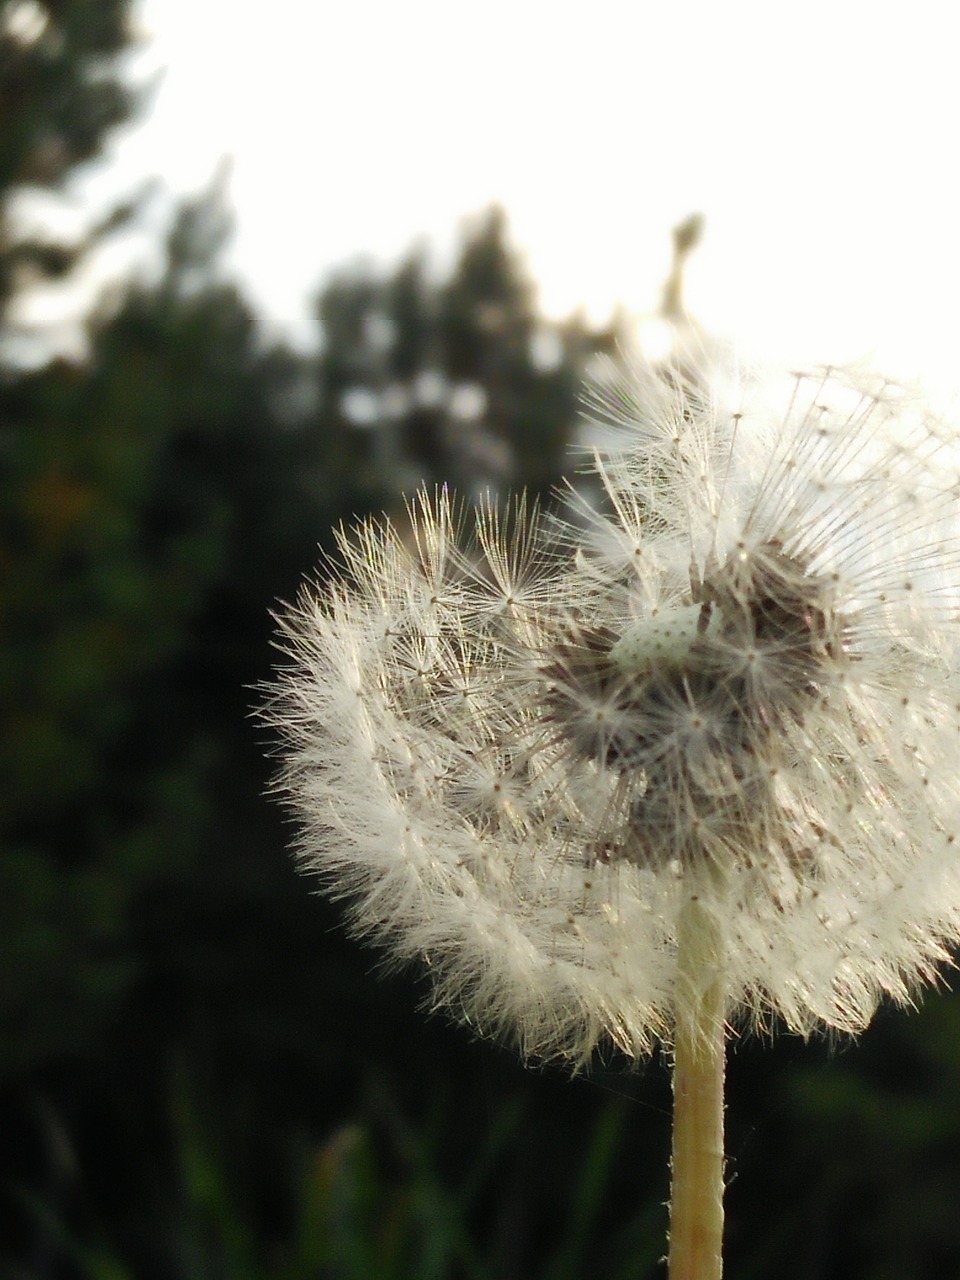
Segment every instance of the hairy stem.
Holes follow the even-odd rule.
[[[678,928],[678,979],[674,1057],[674,1104],[668,1280],[720,1280],[722,1272],[725,1026],[726,997],[722,932],[708,892],[702,897],[692,893],[682,908]]]

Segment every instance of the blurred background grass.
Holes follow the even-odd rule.
[[[17,324],[17,303],[44,278],[69,278],[92,248],[136,215],[136,201],[108,210],[73,241],[35,229],[16,214],[24,192],[58,192],[138,105],[119,68],[128,39],[128,0],[54,0],[32,7],[0,5],[0,689],[0,1267],[14,1280],[562,1279],[658,1275],[666,1230],[669,1083],[660,1061],[632,1071],[614,1058],[573,1082],[552,1071],[524,1072],[509,1053],[417,1012],[424,991],[415,977],[376,977],[374,956],[343,938],[336,911],[293,874],[282,815],[266,797],[265,736],[248,717],[271,663],[269,607],[294,593],[338,521],[401,507],[403,491],[446,482],[468,495],[522,485],[546,497],[568,467],[581,390],[599,353],[616,353],[617,327],[546,318],[497,207],[468,220],[449,272],[439,276],[416,251],[390,268],[346,268],[316,286],[316,342],[309,352],[266,341],[254,307],[221,267],[231,216],[222,182],[181,205],[166,237],[163,269],[151,283],[114,284],[83,321],[82,355],[66,357]],[[728,1271],[742,1280],[925,1280],[960,1274],[960,1003],[947,987],[912,1017],[883,1014],[859,1046],[737,1043],[730,1054]]]

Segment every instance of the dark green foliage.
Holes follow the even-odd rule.
[[[861,1043],[830,1053],[796,1048],[770,1063],[752,1054],[748,1069],[756,1082],[767,1075],[753,1098],[746,1088],[738,1110],[743,1118],[749,1102],[759,1126],[745,1151],[735,1191],[738,1275],[758,1280],[774,1271],[800,1278],[857,1276],[867,1280],[933,1280],[957,1273],[960,1266],[960,1222],[948,1208],[960,1195],[960,1002],[953,993],[930,998],[911,1016],[884,1010]],[[791,1258],[789,1272],[781,1259]]]

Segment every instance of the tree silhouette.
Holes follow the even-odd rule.
[[[130,212],[123,203],[105,214],[80,237],[69,243],[29,228],[17,211],[17,202],[35,193],[60,193],[77,167],[99,155],[109,130],[133,115],[140,97],[122,78],[119,56],[130,44],[130,0],[5,0],[0,9],[0,289],[0,329],[5,324],[11,300],[25,285],[66,275],[91,245]]]
[[[614,330],[590,330],[578,316],[562,323],[544,318],[537,312],[534,289],[508,239],[505,214],[494,207],[468,224],[452,274],[446,281],[432,282],[423,253],[413,253],[386,279],[364,269],[338,275],[324,290],[317,304],[321,330],[320,381],[322,410],[341,433],[349,468],[369,477],[371,493],[378,488],[377,477],[393,476],[395,486],[409,491],[419,484],[449,483],[466,495],[524,486],[546,495],[570,466],[566,451],[576,427],[583,374],[591,355],[615,347]]]

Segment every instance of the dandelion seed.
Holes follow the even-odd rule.
[[[324,592],[307,592],[282,621],[287,665],[266,715],[284,738],[280,786],[301,819],[300,864],[346,901],[353,926],[403,961],[428,956],[436,1004],[458,1010],[479,1032],[513,1036],[525,1056],[583,1062],[604,1042],[638,1058],[662,1041],[676,1050],[678,1100],[735,1020],[763,1027],[775,1018],[796,1032],[863,1029],[883,996],[905,1003],[918,983],[933,978],[960,932],[960,632],[960,527],[957,523],[960,438],[895,388],[830,370],[796,375],[779,401],[764,381],[726,393],[649,376],[594,407],[608,428],[594,467],[607,499],[599,509],[573,495],[565,518],[547,520],[519,505],[506,523],[486,508],[469,534],[446,494],[417,499],[411,546],[387,523],[341,538],[342,572]],[[684,1143],[722,1142],[722,1092],[694,1117],[677,1113],[674,1204],[683,1206]]]

